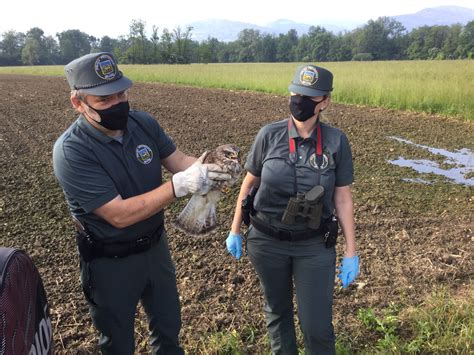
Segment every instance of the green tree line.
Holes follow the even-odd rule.
[[[133,20],[129,27],[129,34],[115,39],[108,36],[97,38],[75,29],[57,33],[55,37],[45,35],[43,30],[37,27],[31,28],[26,34],[12,30],[2,33],[0,44],[0,66],[33,65],[54,65],[65,64],[77,57],[88,53],[103,51],[113,52],[121,63],[134,64],[155,64],[220,63],[243,62],[279,62],[373,60],[466,59],[472,59],[474,55],[474,20],[464,26],[457,24],[449,26],[423,26],[407,32],[401,23],[389,17],[381,17],[376,20],[370,20],[364,25],[354,30],[335,34],[319,26],[311,26],[308,32],[299,36],[296,30],[290,30],[285,34],[274,35],[251,29],[241,30],[236,41],[224,42],[210,37],[206,40],[200,42],[192,40],[192,27],[159,30],[157,26],[152,27],[151,35],[145,32],[146,23],[141,20]]]

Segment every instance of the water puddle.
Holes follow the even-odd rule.
[[[388,160],[389,163],[402,167],[409,167],[420,173],[430,173],[443,176],[450,180],[451,182],[470,186],[474,186],[474,157],[474,153],[469,149],[465,148],[452,152],[442,149],[435,148],[415,143],[405,139],[393,136],[389,136],[388,138],[407,144],[415,146],[428,151],[433,154],[446,157],[443,163],[454,167],[448,169],[444,169],[436,162],[425,159],[407,159],[400,156],[399,158],[392,160]],[[419,178],[407,178],[403,181],[427,184],[432,184],[432,182]]]
[[[429,181],[419,178],[402,178],[402,180],[407,182],[418,183],[428,185],[432,185],[433,183]]]

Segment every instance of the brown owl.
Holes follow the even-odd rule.
[[[216,206],[221,197],[223,191],[236,182],[242,171],[240,155],[240,149],[236,146],[231,144],[219,145],[216,149],[207,153],[204,157],[203,163],[208,164],[216,164],[223,168],[225,172],[231,175],[231,180],[217,182],[209,192],[205,195],[194,194],[178,217],[175,223],[178,228],[188,233],[195,235],[205,235],[217,227]]]

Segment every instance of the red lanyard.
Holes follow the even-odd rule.
[[[291,116],[288,120],[288,125],[289,147],[290,152],[289,156],[290,160],[293,164],[294,168],[294,192],[296,196],[298,190],[296,164],[297,159],[296,146],[296,139],[290,137],[290,132],[292,120]],[[321,174],[320,168],[322,167],[323,161],[322,135],[319,119],[316,124],[317,133],[316,152],[316,163],[318,167],[316,174],[317,174],[316,183],[318,185],[320,184],[320,180]]]
[[[322,136],[319,120],[319,118],[316,124],[317,133],[316,152],[315,150],[316,156],[316,160],[318,167],[321,167],[323,162]],[[288,120],[288,127],[289,143],[290,157],[290,161],[294,164],[295,164],[297,160],[296,151],[296,139],[290,137],[290,131],[292,122],[292,120],[291,116]]]

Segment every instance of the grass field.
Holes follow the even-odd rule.
[[[335,74],[333,100],[340,103],[368,105],[441,114],[469,120],[474,119],[474,61],[470,60],[459,61],[402,61],[380,62],[330,62],[321,64]],[[257,91],[284,95],[288,94],[287,87],[292,78],[298,63],[238,63],[232,64],[153,65],[121,65],[121,70],[134,81],[170,83],[207,87]],[[0,67],[0,73],[10,73],[44,75],[63,75],[63,66],[37,66],[35,67]]]

